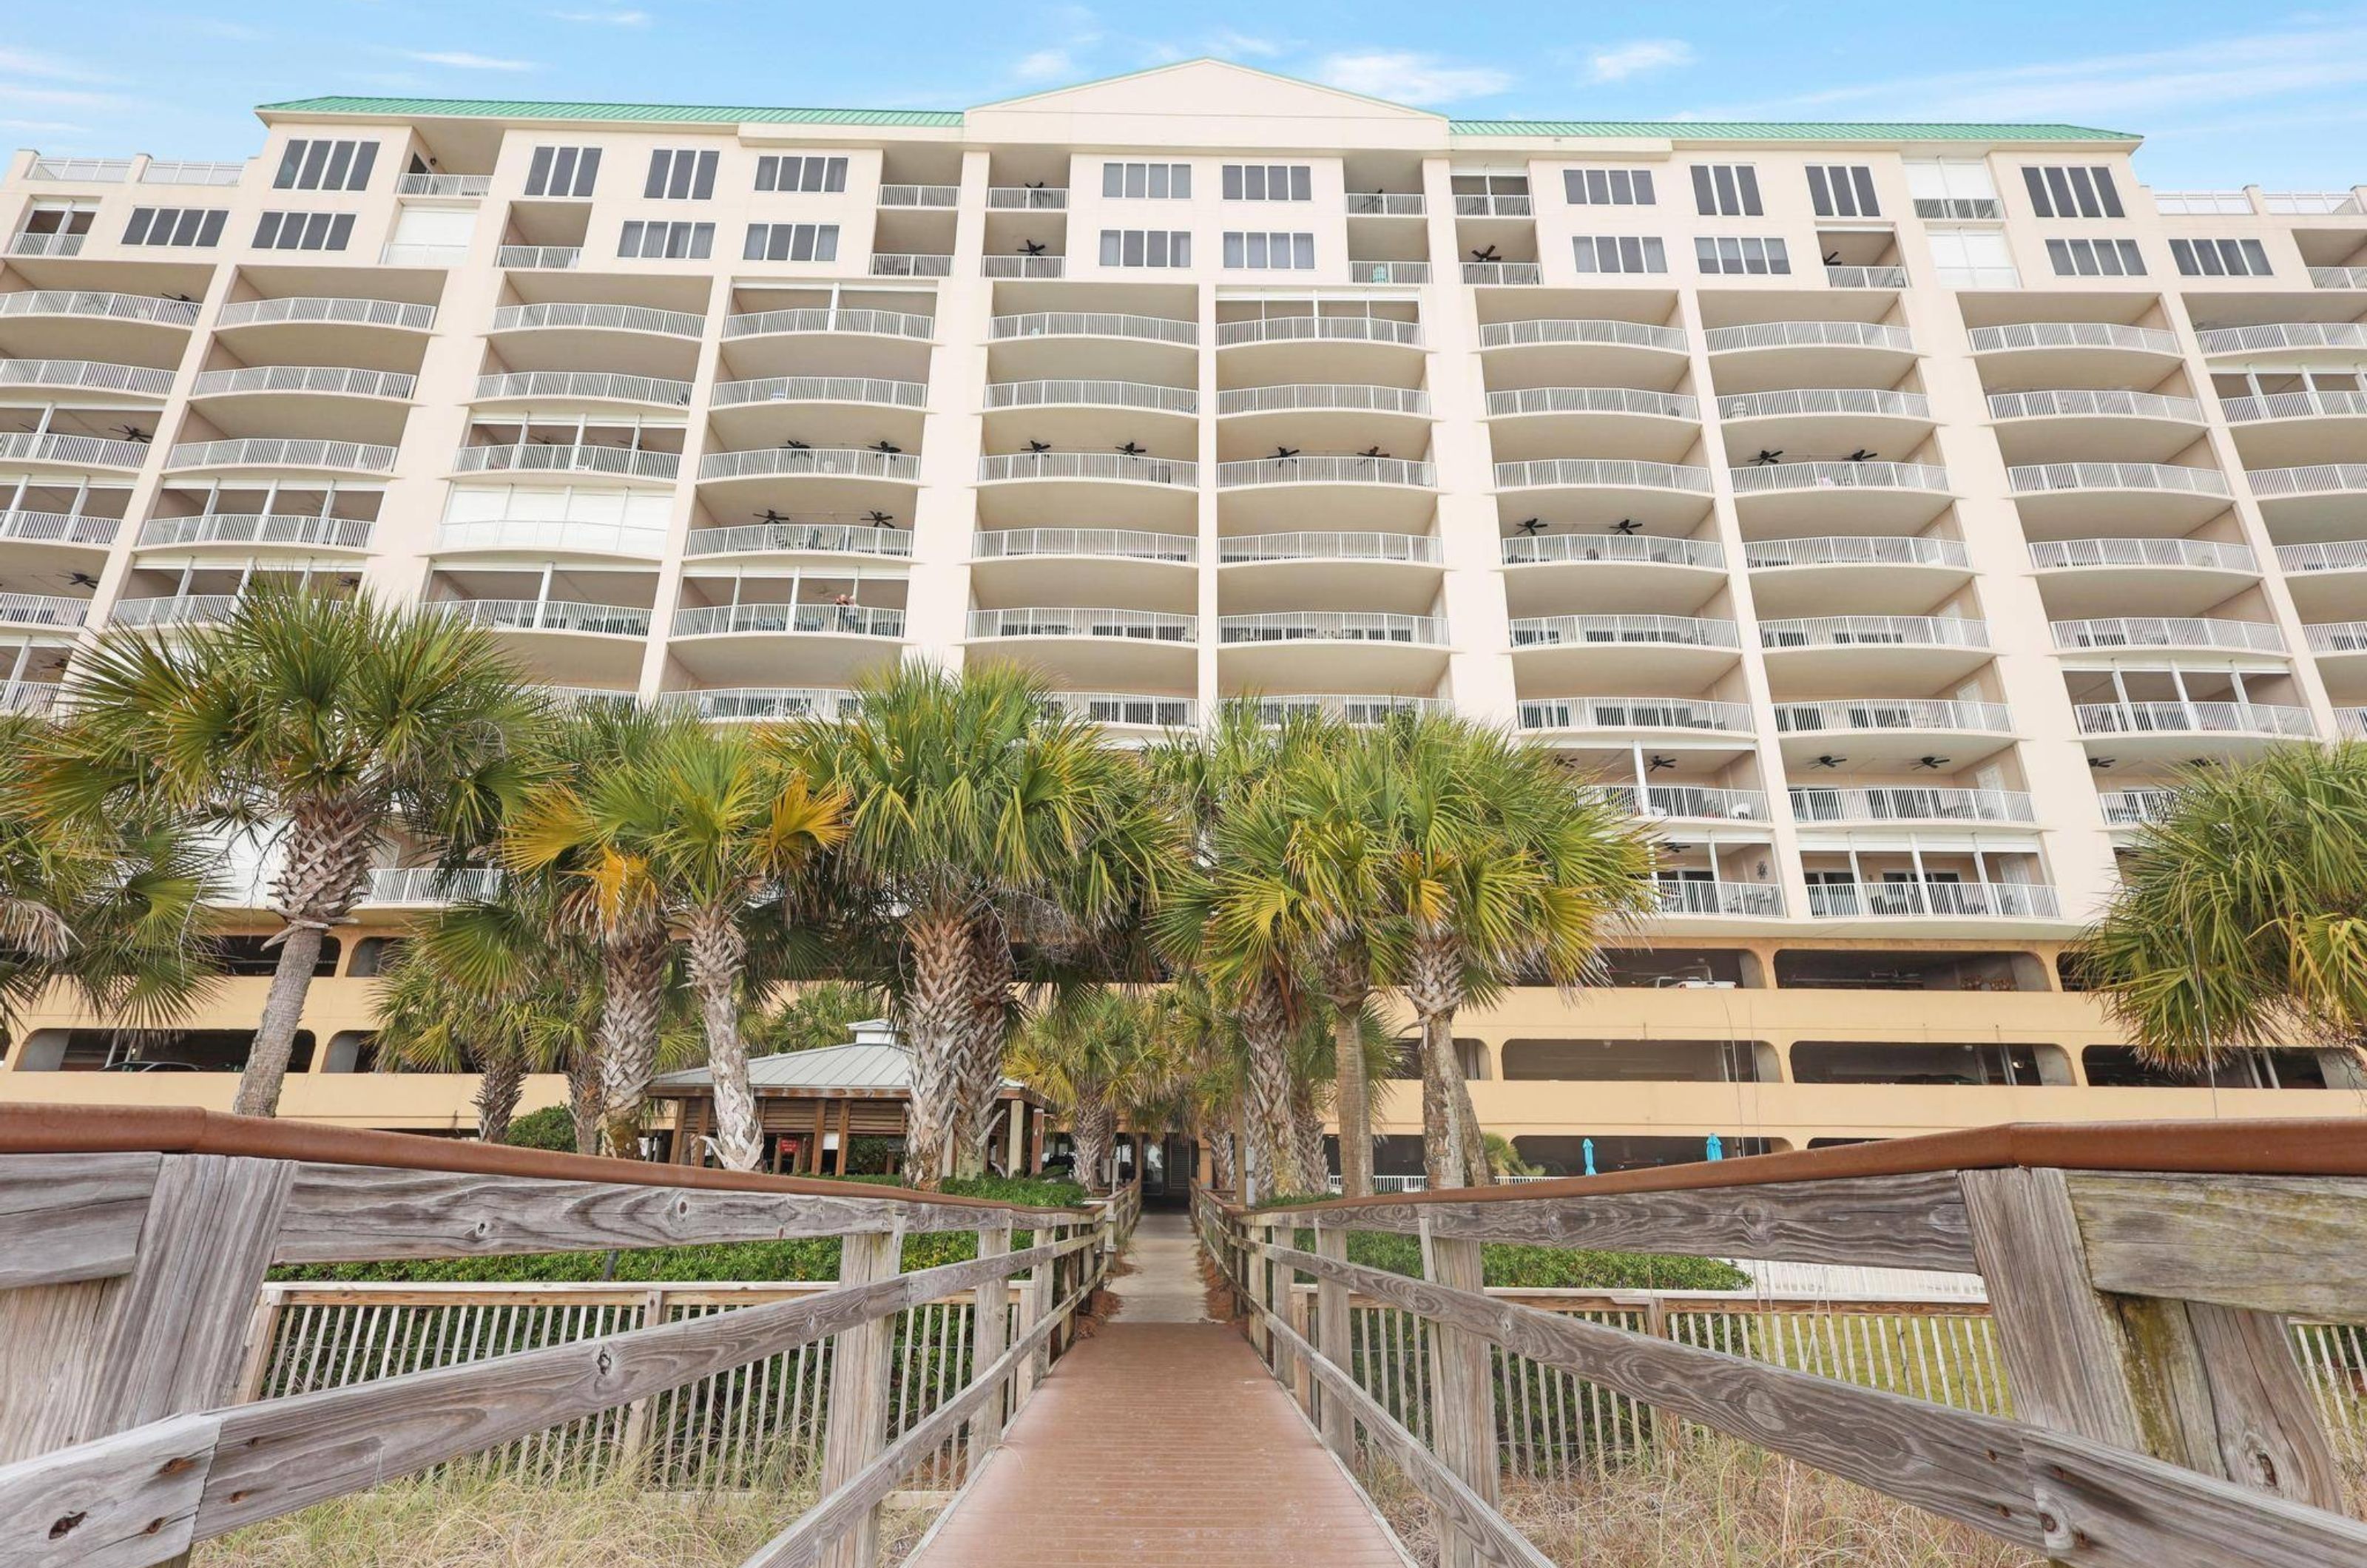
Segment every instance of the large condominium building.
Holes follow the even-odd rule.
[[[1465,1021],[1482,1119],[1548,1162],[1629,1160],[1884,1135],[2010,1118],[2315,1114],[2363,1103],[2347,1055],[2269,1051],[2182,1087],[2141,1066],[2057,958],[2113,885],[2115,850],[2179,764],[2359,732],[2367,703],[2367,228],[2360,191],[2155,193],[2137,180],[2135,136],[2064,125],[1465,122],[1209,61],[953,113],[332,97],[265,107],[262,152],[243,164],[16,157],[0,191],[0,702],[50,703],[89,628],[203,622],[258,582],[358,582],[481,622],[555,688],[684,705],[720,723],[833,709],[862,673],[901,659],[1027,660],[1116,736],[1150,737],[1237,694],[1349,716],[1436,705],[1504,725],[1602,778],[1666,836],[1663,917],[1580,1001],[1523,990]],[[467,1078],[369,1076],[369,972],[438,885],[392,865],[316,985],[289,1112],[383,1126],[465,1127]],[[140,1053],[217,1068],[242,1056],[264,981],[234,978],[204,1027],[165,1043],[113,1035],[64,1012],[38,1015],[0,1071],[0,1099],[227,1102],[227,1073],[71,1073]],[[1419,1130],[1414,1095],[1383,1100],[1394,1133]]]

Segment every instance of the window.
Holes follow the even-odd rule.
[[[379,149],[376,141],[296,140],[288,142],[272,185],[278,189],[361,190],[366,186]]]
[[[1703,274],[1790,274],[1786,243],[1780,239],[1698,237],[1695,242],[1698,265]]]
[[[2080,239],[2046,241],[2046,250],[2056,276],[2143,276],[2146,271],[2137,245],[2133,240]]]
[[[533,151],[526,187],[527,196],[568,198],[588,198],[593,195],[602,152],[598,147],[538,146]]]
[[[1954,288],[2019,288],[2019,278],[2007,239],[2000,231],[1933,231],[1928,236],[1940,285]]]
[[[750,224],[743,252],[743,260],[834,262],[840,231],[837,224]]]
[[[1759,216],[1762,214],[1761,197],[1753,167],[1748,164],[1722,165],[1693,165],[1692,175],[1698,211],[1701,215]]]
[[[44,203],[35,206],[28,214],[19,232],[27,234],[50,235],[53,234],[82,235],[91,231],[97,210],[96,206],[74,203]]]
[[[623,224],[618,256],[646,259],[706,259],[710,255],[714,225],[709,222],[677,222],[633,220]]]
[[[2101,166],[2024,166],[2022,173],[2035,215],[2042,218],[2120,218],[2125,215],[2108,168]]]
[[[354,223],[354,214],[345,213],[266,211],[261,215],[254,243],[257,249],[334,251],[345,250]]]
[[[1581,273],[1666,273],[1667,267],[1663,241],[1658,237],[1610,236],[1577,236],[1574,241],[1576,270]]]
[[[844,192],[848,162],[845,156],[764,156],[758,158],[755,189],[761,192]]]
[[[211,246],[217,243],[228,216],[225,209],[134,208],[124,236],[126,245],[175,246]],[[343,215],[349,227],[351,215]]]
[[[1108,162],[1104,164],[1103,196],[1106,198],[1136,198],[1188,199],[1191,194],[1191,166],[1187,164]]]
[[[1567,201],[1574,205],[1656,205],[1652,174],[1648,169],[1569,169],[1563,172]]]
[[[652,151],[643,195],[649,198],[681,199],[706,199],[712,196],[718,156],[714,150],[659,150]]]
[[[1225,164],[1222,171],[1223,198],[1230,200],[1311,201],[1311,169],[1310,165],[1266,164]]]
[[[2262,243],[2255,240],[2199,240],[2173,239],[2169,243],[2180,273],[2188,276],[2267,276],[2271,270]]]
[[[1188,231],[1104,230],[1100,234],[1100,264],[1104,266],[1176,268],[1190,266],[1190,235]]]
[[[1229,231],[1223,235],[1224,265],[1229,268],[1286,270],[1311,270],[1314,266],[1314,237],[1311,232],[1251,232]]]
[[[1816,214],[1820,217],[1869,218],[1880,216],[1870,167],[1854,165],[1811,165],[1807,170],[1807,178]]]
[[[1908,189],[1917,218],[1966,220],[1999,220],[2004,215],[1988,166],[1984,160],[1906,160],[1905,167]]]

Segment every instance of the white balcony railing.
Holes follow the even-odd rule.
[[[877,205],[883,208],[914,208],[952,209],[958,204],[959,187],[956,185],[883,184],[878,189]]]
[[[1312,455],[1220,462],[1216,466],[1216,484],[1220,489],[1263,485],[1315,483],[1371,484],[1428,488],[1436,486],[1435,468],[1431,463],[1382,457]]]
[[[1840,536],[1750,541],[1745,546],[1745,565],[1751,570],[1831,566],[1895,565],[1969,570],[1968,557],[1963,541],[1942,536]]]
[[[1260,723],[1275,728],[1293,719],[1308,716],[1326,716],[1357,728],[1380,726],[1401,715],[1438,715],[1450,712],[1453,705],[1447,699],[1392,694],[1294,694],[1255,698]]]
[[[1996,393],[1988,396],[1988,413],[1993,420],[2083,416],[2146,418],[2200,424],[2204,417],[2201,402],[2191,398],[2116,389],[2067,389]]]
[[[243,179],[247,164],[243,162],[219,162],[176,160],[152,160],[140,174],[140,183],[173,186],[223,186],[237,185]]]
[[[1198,618],[1192,615],[1115,608],[1033,607],[992,610],[972,610],[968,615],[967,634],[970,639],[1070,637],[1077,637],[1189,644],[1196,639]]]
[[[2109,349],[2173,356],[2182,354],[2178,335],[2172,331],[2105,322],[2038,321],[1973,327],[1968,332],[1969,345],[1975,354],[2031,350]]]
[[[2265,191],[2261,193],[2261,209],[2271,215],[2358,215],[2361,209],[2356,190],[2317,192],[2291,192]]]
[[[810,552],[903,558],[912,554],[912,535],[907,530],[884,526],[788,520],[690,530],[685,539],[685,555],[696,556]]]
[[[1634,347],[1679,354],[1689,353],[1689,342],[1682,329],[1619,320],[1566,319],[1543,319],[1481,324],[1480,344],[1481,349],[1551,345],[1591,345]]]
[[[499,267],[526,270],[567,270],[578,268],[582,259],[582,248],[577,246],[504,245],[497,249],[496,260]]]
[[[2240,189],[2215,191],[2155,191],[2154,199],[2157,211],[2164,215],[2251,215],[2254,210],[2248,193]]]
[[[2352,706],[2335,709],[2335,715],[2340,733],[2348,739],[2367,740],[2367,707]]]
[[[2314,739],[2316,728],[2308,710],[2305,707],[2223,701],[2168,701],[2075,705],[2075,719],[2082,736],[2121,736],[2152,734],[2235,734],[2294,739]]]
[[[1703,699],[1652,697],[1587,696],[1523,700],[1517,705],[1517,724],[1523,730],[1630,729],[1671,729],[1737,733],[1748,732],[1754,722],[1748,704]]]
[[[987,207],[994,210],[1065,210],[1069,204],[1069,191],[1064,187],[1038,186],[991,186],[987,192]]]
[[[2127,616],[2051,622],[2055,647],[2065,650],[2131,648],[2185,648],[2230,649],[2280,653],[2286,648],[2281,632],[2275,624],[2203,617]]]
[[[1906,328],[1851,321],[1806,321],[1769,322],[1708,329],[1704,335],[1706,348],[1713,354],[1739,351],[1802,347],[1863,348],[1908,354],[1915,352],[1911,334]]]
[[[235,612],[240,597],[234,593],[219,594],[185,594],[119,599],[109,611],[109,621],[114,626],[141,628],[179,625],[214,625],[228,621]]]
[[[1783,914],[1782,888],[1774,884],[1663,879],[1657,886],[1658,912],[1663,915],[1719,915],[1775,918]]]
[[[2165,819],[2174,807],[2178,792],[2170,788],[2140,787],[2113,791],[2100,791],[2097,798],[2107,824],[2118,827],[2136,826]]]
[[[382,246],[379,259],[381,265],[448,269],[461,266],[469,257],[469,247],[464,244],[447,244],[388,243]]]
[[[1870,461],[1814,461],[1730,468],[1727,473],[1737,496],[1804,490],[1885,489],[1945,493],[1951,488],[1947,470],[1941,465]]]
[[[1840,389],[1799,389],[1719,396],[1716,400],[1720,419],[1727,421],[1814,415],[1875,416],[1929,420],[1931,416],[1928,399],[1923,393],[1874,389],[1843,388]]]
[[[2022,494],[2101,490],[2152,491],[2225,497],[2231,493],[2227,479],[2216,469],[2153,463],[2075,462],[2013,466],[2007,469],[2010,490]]]
[[[2314,653],[2367,653],[2367,620],[2312,623],[2304,626],[2307,646]]]
[[[2060,918],[2060,903],[2055,887],[2042,884],[1916,881],[1909,880],[1853,883],[1810,883],[1808,915],[1818,919],[1883,918],[1992,918],[2053,919]]]
[[[47,628],[73,628],[84,625],[90,610],[90,600],[0,591],[0,624]]]
[[[1690,395],[1614,387],[1522,389],[1488,392],[1486,412],[1491,418],[1524,415],[1605,413],[1654,416],[1691,421],[1699,418],[1698,401]]]
[[[677,637],[759,633],[830,634],[896,638],[904,635],[905,613],[901,608],[804,603],[745,603],[738,604],[685,607],[673,613],[671,635]]]
[[[254,547],[290,547],[362,550],[369,547],[375,527],[371,520],[314,514],[218,513],[188,516],[153,518],[143,525],[139,541],[142,548],[224,545]]]
[[[2010,728],[2010,711],[2004,704],[1969,700],[1895,698],[1857,698],[1776,704],[1773,710],[1778,733],[1811,734],[1913,731],[2007,734]]]
[[[172,369],[72,359],[0,359],[0,387],[24,386],[124,392],[142,396],[163,397],[170,395],[176,373]]]
[[[2242,423],[2271,420],[2367,416],[2367,392],[2330,389],[2324,390],[2274,393],[2258,397],[2222,398],[2220,405],[2224,415],[2230,423]]]
[[[78,255],[83,250],[89,236],[85,232],[56,232],[40,233],[21,232],[10,237],[7,246],[8,254],[20,256],[50,256],[65,257]]]
[[[1198,395],[1195,389],[1111,379],[1066,378],[988,383],[985,407],[994,409],[1069,405],[1139,409],[1190,415],[1197,413]]]
[[[1677,491],[1707,495],[1711,488],[1711,475],[1705,467],[1626,459],[1586,458],[1551,458],[1520,462],[1498,462],[1494,467],[1494,482],[1499,489],[1577,486],[1601,486]]]
[[[2272,323],[2200,331],[2197,335],[2201,351],[2208,356],[2320,349],[2350,350],[2367,349],[2367,322],[2313,322]]]
[[[1597,786],[1603,795],[1633,814],[1659,818],[1725,821],[1765,821],[1768,817],[1768,800],[1762,791],[1688,785],[1648,785],[1608,784]]]
[[[1914,215],[1920,219],[1950,221],[1994,221],[2003,218],[2002,203],[1998,197],[1954,197],[1951,198],[1914,197],[1912,203]]]
[[[991,339],[997,342],[1038,337],[1090,336],[1110,337],[1195,346],[1199,339],[1195,321],[1113,312],[1084,312],[1066,311],[1015,314],[991,318],[990,325]]]
[[[1516,649],[1607,644],[1650,644],[1716,649],[1739,649],[1738,624],[1730,620],[1650,614],[1590,614],[1517,618],[1510,622],[1512,646]]]
[[[1461,282],[1473,286],[1535,286],[1542,283],[1542,266],[1536,262],[1467,262],[1460,264]]]
[[[2023,792],[1998,789],[1892,785],[1852,787],[1795,787],[1788,792],[1794,816],[1804,823],[1823,823],[1932,820],[1946,821],[2030,823],[2037,819],[2031,795]]]
[[[1218,618],[1219,644],[1235,645],[1310,640],[1319,641],[1371,642],[1444,646],[1447,641],[1444,617],[1375,612],[1298,611],[1225,615]]]
[[[437,312],[434,305],[372,299],[329,297],[287,297],[230,302],[223,306],[217,321],[221,328],[283,324],[324,324],[379,326],[423,332],[433,330]],[[196,307],[188,308],[193,320]]]
[[[0,511],[0,541],[51,543],[103,547],[112,543],[120,528],[122,519],[97,515],[65,513],[37,510],[17,509]]]
[[[490,193],[491,175],[461,175],[433,173],[405,173],[398,177],[397,195],[445,197],[481,197]]]
[[[1523,193],[1487,194],[1457,194],[1453,196],[1454,212],[1458,216],[1528,217],[1533,215],[1533,200],[1529,195]]]
[[[760,477],[845,477],[917,482],[920,476],[919,457],[912,454],[884,453],[865,448],[769,447],[710,453],[700,460],[698,477],[701,482]]]
[[[1895,646],[1984,649],[1990,646],[1988,626],[1984,620],[1957,616],[1875,615],[1840,615],[1761,621],[1760,627],[1761,648],[1772,649],[1859,646]]]
[[[1088,557],[1190,564],[1199,560],[1199,547],[1196,536],[1141,530],[1058,528],[982,530],[974,536],[973,554],[976,559],[1018,558],[1035,557]]]
[[[47,182],[117,184],[129,181],[134,160],[127,158],[40,157],[34,160],[28,172],[29,179]]]
[[[2367,267],[2349,266],[2313,266],[2307,269],[2313,287],[2319,288],[2355,289],[2367,288]]]
[[[311,393],[408,400],[413,394],[416,378],[408,374],[356,367],[315,366],[267,366],[201,372],[195,378],[191,394],[198,397],[267,393]]]
[[[528,371],[479,376],[474,386],[473,400],[482,401],[527,399],[615,400],[670,407],[687,407],[694,390],[691,382],[677,379],[604,372],[560,371]]]
[[[557,518],[504,517],[446,522],[439,528],[436,540],[438,552],[509,551],[535,554],[588,554],[656,560],[665,553],[665,528]]]
[[[1344,196],[1344,209],[1349,216],[1423,216],[1426,212],[1425,196],[1418,193],[1349,192]]]
[[[0,458],[70,465],[132,468],[142,468],[153,448],[149,444],[80,434],[20,431],[0,433]]]
[[[1432,410],[1426,389],[1357,384],[1293,384],[1219,390],[1216,410],[1219,416],[1308,411],[1366,412],[1429,417]]]
[[[712,405],[719,408],[759,403],[824,402],[864,404],[919,409],[926,406],[926,383],[871,378],[796,376],[719,382],[713,389]]]
[[[2325,493],[2367,491],[2367,463],[2339,463],[2250,470],[2246,477],[2256,497],[2270,499]]]
[[[1184,487],[1197,487],[1198,465],[1188,460],[1105,453],[1074,451],[988,455],[980,458],[979,478],[980,482],[1046,479],[1117,480]]]
[[[432,866],[372,868],[363,903],[379,905],[429,906],[488,900],[498,895],[503,881],[499,869],[481,867],[448,869]]]
[[[836,688],[752,687],[687,690],[666,693],[660,699],[663,705],[688,710],[703,720],[720,722],[782,722],[809,717],[831,722],[859,712],[860,698],[854,691]]]
[[[1908,275],[1905,266],[1892,265],[1827,265],[1824,270],[1829,287],[1840,288],[1877,288],[1898,289],[1908,287]]]
[[[1229,536],[1218,541],[1218,559],[1221,564],[1312,560],[1374,561],[1437,564],[1442,558],[1439,540],[1434,536],[1368,531],[1363,532],[1299,532]]]
[[[2367,570],[2367,540],[2344,540],[2279,546],[2276,552],[2280,567],[2288,573]]]
[[[870,258],[869,274],[876,276],[945,277],[951,276],[953,257],[949,254],[874,253]]]
[[[2115,567],[2156,567],[2188,568],[2248,573],[2258,570],[2255,554],[2246,546],[2203,539],[2106,537],[2085,539],[2033,541],[2029,546],[2031,562],[2038,570]]]
[[[1046,279],[1065,277],[1065,256],[1055,254],[1024,254],[989,255],[980,258],[980,276],[991,278],[1027,278]]]
[[[558,301],[496,307],[490,330],[497,333],[542,330],[591,330],[632,332],[696,339],[704,334],[704,318],[697,314],[643,306],[592,302]]]
[[[1198,704],[1192,698],[1117,693],[1062,691],[1048,694],[1048,707],[1104,726],[1168,729],[1190,728],[1196,723]]]
[[[28,680],[19,682],[0,682],[0,715],[37,716],[51,713],[59,706],[64,687],[58,682]]]
[[[1501,560],[1507,565],[1609,563],[1668,565],[1722,570],[1727,562],[1722,547],[1715,538],[1686,538],[1604,533],[1579,535],[1511,535],[1501,539]]]
[[[527,443],[468,446],[456,451],[453,466],[456,472],[512,471],[557,472],[584,472],[671,480],[679,474],[681,453],[592,445],[543,445]]]
[[[168,468],[208,468],[288,467],[383,473],[391,470],[399,450],[394,446],[317,439],[262,437],[176,444],[167,454]]]
[[[1381,317],[1289,315],[1221,322],[1217,327],[1217,343],[1219,347],[1267,343],[1320,341],[1380,343],[1419,348],[1423,343],[1419,322]]]
[[[101,291],[36,289],[0,294],[0,318],[54,315],[155,322],[164,325],[185,327],[194,323],[200,310],[195,301]],[[226,306],[222,324],[230,324]]]
[[[647,608],[561,600],[477,599],[434,602],[433,608],[463,622],[499,630],[553,631],[646,638],[652,626],[652,611]]]
[[[934,334],[934,319],[925,315],[874,310],[811,307],[737,314],[725,319],[723,335],[726,340],[757,336],[821,333],[885,336],[927,342]]]
[[[1432,269],[1428,261],[1387,260],[1352,260],[1349,264],[1351,281],[1367,284],[1390,285],[1428,284],[1432,279]]]

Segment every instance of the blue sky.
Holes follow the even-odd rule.
[[[0,39],[0,141],[64,152],[225,158],[249,154],[259,140],[253,104],[323,93],[955,108],[1195,55],[1209,54],[1470,117],[2054,119],[2145,133],[2140,172],[2157,187],[2340,188],[2367,176],[2367,7],[2261,12],[2186,0],[1992,0],[1978,6],[1925,0],[1761,0],[1670,5],[1264,0],[1147,13],[1140,5],[923,0],[820,6],[710,0],[256,0],[150,10],[135,1],[103,8],[19,4]]]

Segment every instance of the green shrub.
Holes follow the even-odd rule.
[[[508,1145],[570,1153],[576,1152],[575,1126],[572,1111],[566,1104],[558,1104],[515,1118],[502,1142]]]

